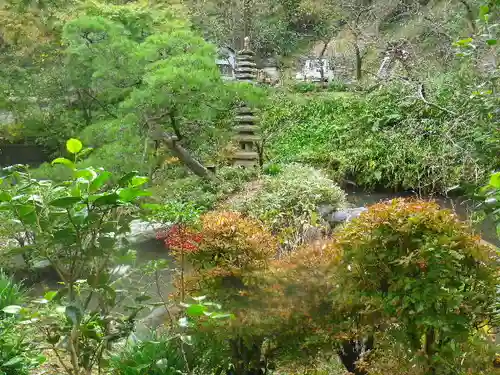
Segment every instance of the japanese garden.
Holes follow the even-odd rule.
[[[500,5],[497,0],[40,0],[0,0],[0,375],[500,375],[500,126],[499,61]]]

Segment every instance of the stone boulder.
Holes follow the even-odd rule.
[[[333,226],[337,225],[341,223],[348,222],[355,218],[359,217],[363,212],[368,211],[366,207],[347,208],[336,210],[330,205],[322,205],[318,207],[318,212],[323,219]]]
[[[156,222],[151,222],[139,220],[132,220],[130,224],[130,232],[125,234],[123,237],[130,245],[135,245],[147,242],[156,239],[156,234],[159,230],[164,229],[168,226],[164,224]]]

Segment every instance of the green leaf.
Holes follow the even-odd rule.
[[[141,186],[148,182],[149,179],[147,177],[139,176],[135,176],[131,179],[130,184],[132,187],[136,187]]]
[[[3,311],[3,312],[7,314],[18,314],[22,309],[22,307],[17,305],[9,305],[11,306],[7,306],[1,310]]]
[[[118,194],[114,193],[110,193],[108,194],[102,194],[98,195],[94,202],[93,202],[95,206],[112,205],[116,204],[119,198]]]
[[[487,19],[487,16],[489,12],[489,6],[485,5],[482,5],[480,8],[479,17],[480,19],[485,20]]]
[[[89,147],[84,149],[79,152],[79,158],[82,158],[86,156],[92,152],[93,150],[94,149]]]
[[[491,46],[496,45],[497,43],[497,39],[489,39],[485,41],[487,42],[486,43]]]
[[[20,217],[26,216],[34,212],[35,210],[35,206],[30,204],[28,204],[24,205],[16,206],[17,209]]]
[[[456,42],[457,45],[461,46],[465,46],[473,42],[473,39],[471,38],[465,38],[467,39],[463,39]]]
[[[211,316],[212,319],[234,319],[235,317],[235,315],[234,314],[222,313],[213,313]]]
[[[500,172],[496,172],[498,173],[494,173],[490,178],[490,183],[489,181],[490,186],[491,186],[495,188],[500,189]]]
[[[64,165],[72,169],[75,169],[75,166],[73,162],[68,159],[60,157],[53,160],[51,164],[53,165],[60,164]]]
[[[90,181],[96,178],[97,177],[97,173],[95,172],[93,168],[84,168],[86,169],[81,169],[75,172],[75,174],[74,174],[76,178],[83,178],[89,181]]]
[[[160,210],[163,206],[159,204],[147,203],[145,203],[141,205],[141,208],[145,210],[149,210],[154,211]]]
[[[118,183],[120,187],[128,186],[129,182],[136,176],[137,176],[138,172],[134,171],[128,173],[120,179]]]
[[[90,339],[99,340],[99,336],[95,327],[94,327],[90,325],[82,327],[81,331],[83,336]]]
[[[99,246],[102,248],[111,249],[115,246],[116,241],[114,237],[100,236],[98,239]]]
[[[89,188],[91,193],[98,191],[111,177],[111,173],[106,171],[104,171],[92,181]]]
[[[66,208],[68,208],[81,201],[81,197],[62,197],[64,198],[59,198],[54,200],[49,203],[52,206]]]
[[[135,198],[143,196],[150,196],[151,194],[150,192],[143,190],[135,188],[126,188],[124,189],[120,189],[119,192],[119,196],[122,201],[126,202],[130,202],[134,200]]]
[[[66,142],[66,147],[69,153],[73,154],[77,154],[80,150],[81,151],[83,146],[80,140],[72,138]]]
[[[10,359],[10,360],[2,364],[2,367],[12,367],[21,363],[24,361],[23,357],[19,356],[17,356]],[[9,369],[8,371],[10,371]]]
[[[48,301],[52,301],[57,294],[59,292],[55,291],[49,291],[44,294],[44,299],[46,299]]]
[[[191,304],[193,305],[188,306],[186,310],[186,314],[193,317],[199,316],[203,315],[206,310],[207,310],[206,306],[199,304]]]
[[[5,191],[1,191],[0,194],[0,202],[7,202],[11,201],[12,197],[10,194]]]

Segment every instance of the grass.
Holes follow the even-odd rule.
[[[18,304],[22,303],[26,296],[26,292],[25,289],[21,283],[16,283],[13,278],[0,269],[0,311],[6,307],[6,306]]]

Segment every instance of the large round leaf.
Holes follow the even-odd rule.
[[[71,154],[75,154],[82,150],[83,144],[77,139],[71,138],[66,143],[66,147],[69,153],[70,152]]]

